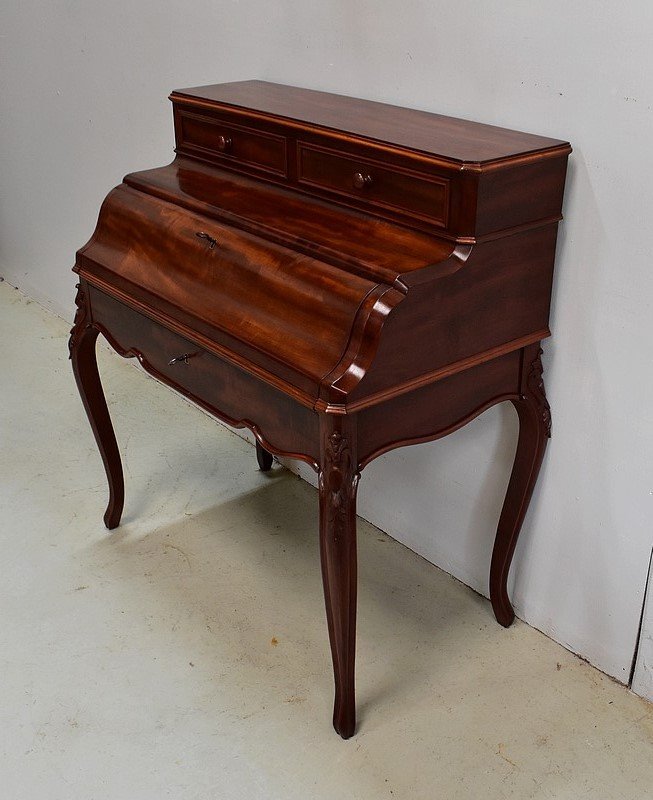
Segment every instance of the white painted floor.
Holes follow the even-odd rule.
[[[101,347],[100,362],[126,468],[127,500],[123,525],[111,534],[101,525],[107,492],[102,467],[67,363],[67,325],[0,283],[1,378],[0,383],[0,565],[0,797],[7,800],[134,800],[240,798],[255,800],[477,798],[634,799],[653,798],[653,707],[518,620],[507,632],[494,622],[488,602],[366,523],[360,521],[360,571],[358,685],[359,733],[345,743],[331,729],[332,681],[318,560],[315,490],[278,466],[269,478],[258,472],[252,447],[122,359]]]

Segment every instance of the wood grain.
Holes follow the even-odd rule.
[[[361,470],[373,459],[393,448],[443,437],[497,402],[512,401],[520,420],[519,442],[493,549],[489,587],[494,616],[505,626],[515,617],[506,586],[513,556],[551,431],[551,414],[542,376],[540,341],[547,337],[557,232],[570,147],[566,142],[366,101],[254,81],[183,90],[172,93],[177,156],[168,166],[132,173],[105,198],[93,237],[78,253],[74,270],[80,275],[70,350],[74,374],[107,473],[110,495],[105,521],[109,528],[119,524],[124,498],[122,466],[95,359],[95,342],[101,333],[122,356],[137,358],[144,369],[228,424],[254,431],[259,469],[269,471],[274,453],[304,460],[319,473],[319,549],[335,686],[333,726],[344,739],[355,734],[356,572],[356,494]]]

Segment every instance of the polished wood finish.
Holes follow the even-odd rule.
[[[364,203],[367,207],[400,211],[439,227],[446,226],[448,210],[449,181],[443,178],[433,177],[397,167],[388,168],[383,162],[355,156],[344,156],[340,152],[300,142],[298,146],[298,179],[300,184],[307,187],[315,187]]]
[[[320,554],[329,634],[335,678],[335,696],[333,716],[334,729],[344,738],[352,736],[355,729],[355,694],[354,679],[357,581],[356,520],[356,493],[359,477],[357,465],[356,428],[348,415],[323,415],[320,420],[321,455],[318,481],[320,514]]]
[[[334,728],[346,739],[355,732],[356,492],[361,470],[374,458],[398,446],[439,439],[498,402],[511,401],[518,414],[520,430],[515,461],[497,531],[490,570],[489,593],[497,621],[509,626],[515,615],[506,589],[511,560],[550,434],[551,416],[543,385],[540,342],[547,336],[555,247],[569,147],[566,142],[349,98],[253,81],[173,92],[177,157],[169,166],[129,174],[105,199],[93,237],[77,254],[77,314],[69,343],[74,373],[108,476],[110,495],[105,521],[109,528],[119,524],[124,498],[122,467],[95,360],[95,343],[100,332],[121,355],[135,357],[146,370],[227,423],[254,431],[259,469],[270,471],[273,454],[303,459],[319,473],[319,547],[335,683]]]
[[[468,121],[330,94],[258,81],[246,81],[172,92],[177,153],[216,164],[230,170],[256,176],[319,197],[375,214],[456,241],[476,242],[510,228],[539,221],[559,219],[569,145],[565,142]],[[187,142],[183,119],[190,113],[218,126],[238,125],[286,141],[286,168],[262,173],[260,165],[246,158],[225,158],[220,149],[205,140],[201,153]],[[317,181],[301,177],[307,155],[320,153],[332,159],[333,175],[324,174]],[[344,165],[353,172],[371,176],[367,192],[344,191],[352,188]],[[432,207],[425,205],[430,190],[436,201]],[[383,169],[375,187],[373,170]],[[438,192],[446,194],[445,209]]]
[[[308,129],[330,130],[363,140],[380,141],[396,147],[435,155],[452,161],[484,163],[517,157],[527,153],[538,153],[560,146],[569,150],[566,142],[461,119],[339,95],[254,80],[175,90],[170,96],[178,107],[186,101],[199,107],[247,111],[269,125],[278,120],[290,120]]]
[[[258,440],[256,442],[256,454],[259,467],[263,472],[267,472],[271,470],[273,462],[273,458],[272,454],[265,450]]]
[[[109,501],[104,516],[105,525],[109,529],[115,529],[119,524],[124,504],[124,480],[121,459],[98,371],[95,348],[99,329],[91,324],[86,292],[79,283],[75,301],[77,309],[69,341],[69,351],[76,383],[103,461],[109,486]]]
[[[146,371],[233,427],[249,427],[267,452],[288,455],[306,461],[316,469],[319,462],[319,421],[312,409],[299,404],[286,394],[212,352],[204,338],[193,334],[183,336],[139,310],[90,285],[87,292],[92,310],[92,331],[101,332],[117,352],[126,357],[135,357]]]
[[[548,440],[551,436],[551,412],[546,396],[542,377],[541,348],[537,345],[524,350],[525,367],[522,371],[522,384],[519,396],[511,398],[519,417],[519,436],[515,460],[499,522],[490,568],[490,598],[496,618],[501,625],[507,627],[513,622],[515,614],[507,593],[507,578],[519,533],[540,469]]]
[[[208,117],[190,112],[181,112],[179,128],[180,134],[179,147],[193,155],[206,156],[228,164],[229,161],[249,167],[256,171],[275,173],[285,177],[287,169],[286,138],[263,132],[214,117]]]

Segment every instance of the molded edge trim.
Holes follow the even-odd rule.
[[[323,401],[329,406],[333,397],[345,399],[348,393],[357,385],[367,372],[372,363],[380,341],[383,324],[394,308],[405,299],[405,295],[396,289],[380,283],[368,294],[356,313],[347,345],[339,361],[324,377],[320,383],[318,400],[315,406],[316,410]]]
[[[495,169],[532,160],[567,155],[573,151],[569,143],[562,140],[555,144],[509,156],[483,161],[469,161],[448,157],[406,146],[400,146],[378,139],[345,131],[325,125],[307,123],[288,116],[284,116],[222,101],[213,101],[185,94],[179,90],[174,90],[167,98],[177,107],[205,108],[209,110],[234,112],[243,116],[286,126],[292,130],[307,132],[326,132],[330,137],[346,142],[362,142],[368,145],[375,145],[388,152],[399,155],[406,154],[422,159],[426,163],[448,168],[454,171],[462,168],[480,172],[489,168]]]
[[[94,322],[89,326],[96,329],[119,355],[126,358],[135,357],[146,372],[162,383],[168,386],[229,426],[236,428],[247,428],[252,431],[257,440],[267,451],[276,455],[304,461],[317,471],[319,467],[318,462],[308,454],[290,452],[279,448],[265,438],[257,424],[247,418],[235,419],[203,400],[193,393],[175,382],[152,366],[142,352],[135,347],[123,348],[112,334],[102,324]]]
[[[236,366],[243,371],[260,379],[293,398],[306,407],[313,409],[316,398],[293,385],[225,348],[191,328],[137,300],[94,275],[86,273],[83,269],[79,268],[75,270],[88,284],[150,318],[209,352]]]
[[[351,414],[369,407],[394,398],[400,395],[451,376],[496,358],[540,341],[550,336],[552,331],[547,327],[472,356],[442,367],[385,390],[374,393],[360,400],[355,401],[349,404],[329,404],[319,407],[316,403],[316,410],[337,414]]]

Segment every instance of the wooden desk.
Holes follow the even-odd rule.
[[[109,529],[120,524],[124,493],[121,461],[96,366],[95,345],[99,332],[124,356],[136,356],[146,370],[232,426],[249,428],[256,434],[259,466],[268,471],[274,454],[303,459],[319,473],[321,563],[335,679],[334,728],[346,739],[355,731],[354,672],[356,600],[356,489],[362,468],[377,456],[395,447],[437,439],[460,427],[492,405],[509,399],[519,414],[520,430],[516,457],[499,523],[490,570],[490,595],[496,619],[506,627],[515,618],[506,587],[511,559],[551,430],[551,417],[543,386],[540,343],[547,335],[555,246],[570,146],[565,142],[406,109],[256,81],[187,89],[172,93],[177,156],[169,166],[128,175],[105,199],[93,237],[77,254],[77,312],[69,343],[73,370],[108,475],[110,497],[104,520]]]

